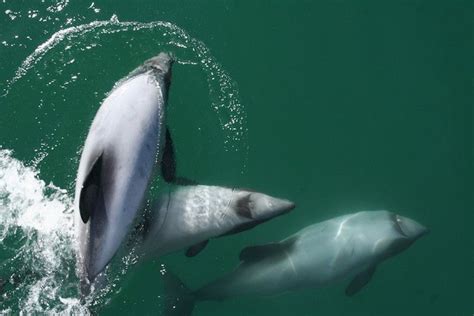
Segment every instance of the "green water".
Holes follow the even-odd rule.
[[[432,229],[430,233],[405,252],[381,265],[369,285],[353,298],[344,297],[344,284],[264,298],[247,298],[198,304],[193,315],[472,315],[474,311],[473,190],[472,150],[473,62],[473,5],[471,1],[179,1],[93,1],[3,1],[0,5],[0,183],[0,278],[9,280],[0,299],[1,313],[85,312],[77,301],[77,278],[74,274],[70,209],[79,154],[92,118],[106,93],[132,69],[161,50],[173,51],[179,62],[174,66],[169,103],[169,122],[177,152],[178,173],[207,184],[250,188],[297,202],[295,211],[244,233],[212,241],[200,255],[191,260],[178,253],[131,269],[93,304],[90,311],[105,315],[130,314],[159,314],[163,304],[162,263],[194,289],[236,266],[239,252],[244,246],[279,240],[312,223],[359,210],[387,209],[415,219]]]

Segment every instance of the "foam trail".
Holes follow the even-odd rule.
[[[2,298],[7,301],[8,309],[0,310],[0,314],[21,312],[26,314],[51,313],[88,313],[87,309],[81,305],[76,297],[67,297],[67,292],[75,293],[75,264],[73,242],[73,222],[72,215],[69,211],[72,206],[72,202],[66,191],[51,184],[47,184],[39,178],[39,172],[32,167],[28,167],[13,157],[11,150],[0,149],[0,253],[11,253],[10,257],[0,263],[0,272],[7,275],[9,281],[5,286],[5,293]]]

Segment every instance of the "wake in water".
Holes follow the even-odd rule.
[[[87,313],[87,309],[79,304],[78,293],[75,271],[75,261],[73,243],[73,217],[71,213],[72,202],[66,191],[55,186],[51,183],[47,184],[39,178],[39,172],[12,157],[12,151],[0,148],[0,253],[4,255],[1,259],[0,268],[1,278],[5,281],[0,298],[0,306],[9,306],[5,309],[0,312],[17,314],[21,311],[27,314],[50,312],[76,312]]]
[[[81,299],[79,281],[76,272],[76,244],[72,210],[73,202],[69,193],[51,183],[47,184],[39,178],[40,172],[34,167],[28,166],[14,158],[12,150],[0,149],[0,278],[1,282],[0,293],[0,314],[12,313],[41,314],[45,313],[78,314],[90,314],[89,308],[98,309],[115,295],[125,275],[137,262],[138,258],[132,248],[126,248],[127,252],[122,251],[110,264],[98,285],[99,286],[86,300]]]

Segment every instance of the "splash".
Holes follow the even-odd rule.
[[[81,38],[92,32],[99,42],[102,36],[123,32],[135,32],[143,30],[155,31],[161,33],[167,45],[192,55],[191,60],[178,58],[177,62],[184,65],[199,65],[204,71],[208,85],[211,106],[217,115],[225,137],[224,144],[226,150],[239,151],[243,149],[246,156],[248,149],[247,141],[246,112],[240,101],[237,85],[212,55],[204,43],[190,36],[187,32],[170,22],[158,21],[145,23],[137,22],[122,22],[118,20],[117,16],[113,15],[109,21],[96,21],[86,24],[65,28],[55,33],[46,41],[40,45],[28,56],[17,70],[14,76],[7,84],[4,96],[8,95],[12,85],[23,77],[50,51],[65,40],[71,41]],[[85,48],[91,49],[92,45]],[[69,45],[64,49],[70,49]]]
[[[88,313],[86,308],[80,305],[75,287],[75,263],[73,243],[73,219],[70,211],[72,202],[66,191],[51,183],[47,184],[39,178],[39,172],[33,167],[29,167],[13,157],[11,150],[0,149],[0,253],[9,255],[0,263],[1,278],[8,281],[4,286],[4,292],[0,298],[0,306],[9,306],[8,310],[0,310],[0,314],[7,313],[15,314],[21,311],[26,314],[51,313],[66,313],[71,312]]]
[[[33,166],[28,166],[13,157],[13,151],[0,148],[0,255],[7,258],[0,258],[0,278],[4,284],[0,292],[0,315],[9,314],[69,314],[89,315],[91,310],[99,309],[114,296],[128,271],[138,262],[139,257],[134,248],[124,250],[108,266],[102,280],[85,300],[80,299],[79,279],[76,273],[76,247],[72,209],[72,199],[66,190],[60,188],[51,183],[47,184],[39,177],[39,171]]]

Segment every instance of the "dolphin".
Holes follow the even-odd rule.
[[[345,290],[346,295],[351,296],[360,291],[370,280],[378,265],[385,260],[405,250],[419,238],[428,232],[427,228],[413,220],[387,211],[366,211],[342,216],[309,226],[295,234],[279,242],[244,248],[240,254],[240,265],[232,272],[195,291],[190,291],[171,273],[167,273],[164,279],[167,296],[165,313],[169,315],[191,315],[195,301],[221,300],[244,295],[273,295],[288,291],[307,288],[317,288],[345,280],[351,280]]]
[[[160,196],[155,204],[152,212],[145,225],[143,251],[146,257],[156,257],[187,248],[186,255],[190,257],[197,255],[207,244],[210,238],[233,234],[250,229],[261,223],[288,212],[294,208],[295,204],[290,201],[273,197],[265,194],[243,189],[203,185],[188,185],[186,186],[177,186]]]
[[[166,181],[173,180],[174,166],[169,163],[173,153],[165,153],[172,147],[170,134],[165,125],[166,104],[171,77],[172,58],[167,53],[162,53],[146,61],[125,78],[118,82],[100,106],[92,123],[83,148],[77,174],[74,205],[75,209],[75,224],[78,242],[78,270],[81,280],[89,284],[105,267],[115,254],[129,231],[144,198],[156,160],[161,161],[163,175]]]

